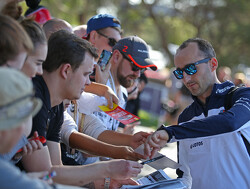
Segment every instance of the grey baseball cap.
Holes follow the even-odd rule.
[[[113,51],[117,49],[118,50],[124,55],[128,58],[137,66],[141,68],[150,68],[155,71],[157,70],[157,66],[153,63],[149,56],[149,51],[148,46],[144,40],[137,36],[128,36],[130,37],[121,38],[123,39],[119,40],[113,48]]]
[[[30,116],[34,116],[40,109],[42,105],[42,101],[39,99],[34,97],[33,85],[30,78],[29,78],[21,72],[12,68],[0,67],[0,81],[1,79],[0,86],[0,130],[6,130],[17,127]]]

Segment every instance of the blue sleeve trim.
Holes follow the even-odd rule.
[[[181,125],[177,126],[171,126],[163,128],[169,133],[170,139],[174,136],[177,140],[181,139],[192,138],[203,137],[232,132],[239,129],[239,128],[250,120],[250,88],[246,88],[236,92],[233,98],[234,104],[232,108],[225,112],[198,120],[194,120],[186,122]]]

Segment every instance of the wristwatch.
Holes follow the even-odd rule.
[[[110,185],[110,178],[105,178],[104,187],[104,189],[109,189]]]

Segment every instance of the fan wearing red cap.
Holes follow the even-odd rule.
[[[39,5],[39,4],[41,0],[26,0],[26,3],[29,8],[25,13],[25,17],[34,17],[35,21],[39,24],[42,25],[47,21],[51,19],[51,16],[49,10],[45,7],[41,5]]]

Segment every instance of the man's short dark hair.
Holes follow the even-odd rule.
[[[181,50],[187,47],[189,43],[197,43],[199,50],[202,52],[205,57],[209,58],[216,57],[216,54],[213,47],[212,46],[207,40],[199,38],[191,38],[187,40],[182,43],[178,49],[177,52],[180,50]]]
[[[75,71],[81,64],[85,57],[86,52],[89,52],[94,58],[98,57],[96,49],[87,41],[78,37],[75,35],[65,30],[61,30],[52,34],[48,42],[48,52],[47,57],[44,63],[43,64],[43,69],[47,71],[48,72],[52,72],[59,68],[62,64],[64,64],[69,63],[72,67],[73,71]]]

